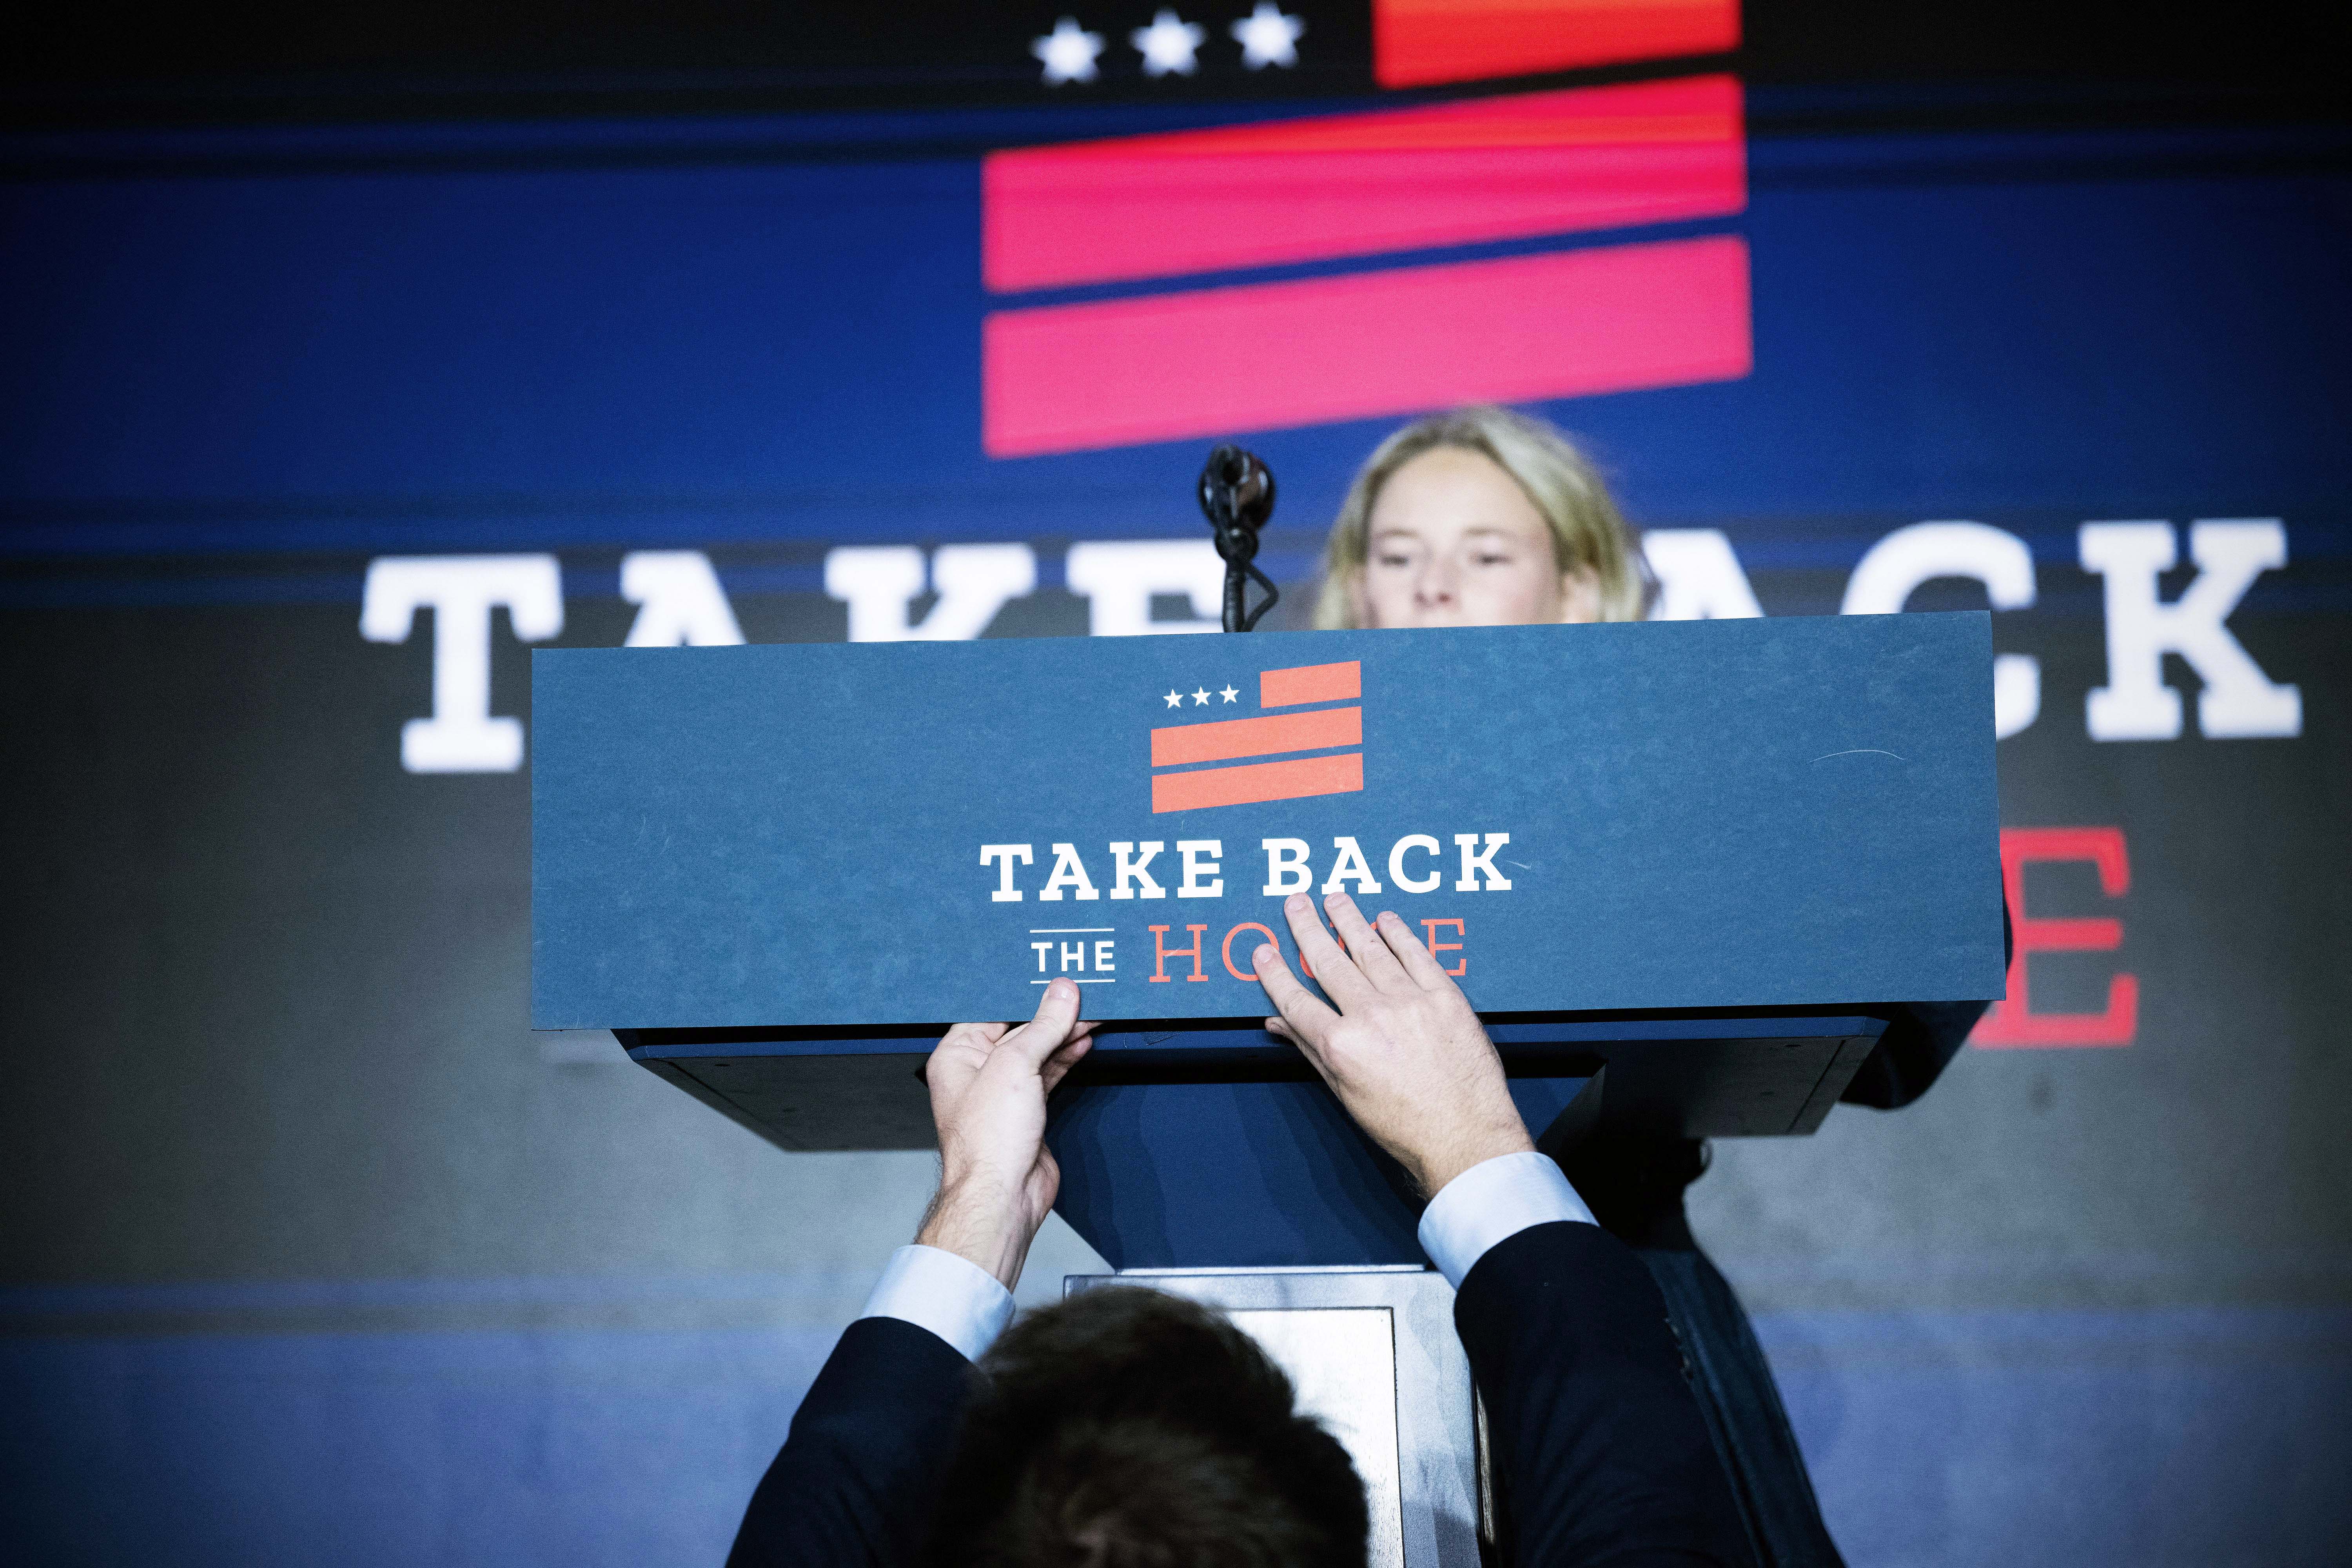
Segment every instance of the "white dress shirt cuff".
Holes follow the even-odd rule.
[[[1427,1206],[1417,1228],[1421,1246],[1450,1283],[1457,1289],[1476,1262],[1488,1249],[1527,1227],[1557,1221],[1595,1223],[1590,1211],[1549,1157],[1532,1151],[1489,1159],[1451,1179]]]
[[[933,1332],[971,1361],[977,1361],[1006,1327],[1015,1310],[1012,1294],[995,1277],[957,1254],[925,1246],[908,1245],[894,1251],[860,1318],[893,1317]]]

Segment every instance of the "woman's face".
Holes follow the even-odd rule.
[[[1593,621],[1598,615],[1598,584],[1590,572],[1559,570],[1550,530],[1532,502],[1507,472],[1482,453],[1444,446],[1423,452],[1395,471],[1380,489],[1368,521],[1368,559],[1355,587],[1359,624],[1368,627],[1466,626]]]

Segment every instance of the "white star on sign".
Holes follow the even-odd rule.
[[[1143,68],[1148,76],[1158,77],[1172,73],[1192,75],[1197,68],[1196,51],[1205,40],[1205,29],[1198,25],[1183,22],[1172,10],[1159,9],[1150,26],[1130,33],[1130,42],[1143,55]]]
[[[1204,689],[1196,691],[1192,696],[1196,705],[1206,705],[1210,693]]]
[[[1221,694],[1225,703],[1232,703],[1236,701],[1238,697],[1238,690],[1229,685],[1227,688],[1223,689]]]
[[[1029,51],[1044,64],[1043,81],[1047,85],[1094,80],[1097,73],[1095,60],[1105,46],[1101,35],[1082,30],[1073,17],[1059,17],[1051,34],[1034,39]]]
[[[1181,706],[1183,698],[1181,692],[1171,689],[1165,697],[1165,701],[1170,708],[1176,708]]]
[[[1229,33],[1243,47],[1243,64],[1253,71],[1268,65],[1289,68],[1297,64],[1296,42],[1307,28],[1302,17],[1286,15],[1269,0],[1259,0],[1250,16],[1233,23]]]

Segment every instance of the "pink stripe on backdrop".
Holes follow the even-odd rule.
[[[1719,75],[1649,83],[1562,90],[1415,108],[1025,149],[992,154],[983,162],[983,268],[991,289],[1015,290],[1163,276],[1736,213],[1746,202],[1741,90],[1736,79]]]
[[[983,322],[983,449],[994,458],[1044,454],[1415,412],[1469,401],[1526,401],[1740,378],[1752,367],[1747,247],[1737,237],[1710,237],[988,314]]]

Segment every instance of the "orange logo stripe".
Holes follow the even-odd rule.
[[[1270,755],[1285,752],[1359,745],[1362,741],[1360,708],[1349,708],[1153,729],[1151,732],[1151,765],[1155,767]]]
[[[1351,752],[1335,756],[1290,760],[1156,776],[1152,780],[1154,814],[1223,805],[1257,803],[1362,791],[1363,784],[1362,753]]]
[[[1279,707],[1333,700],[1354,700],[1360,698],[1360,661],[1336,663],[1265,671],[1261,675],[1260,707]]]

